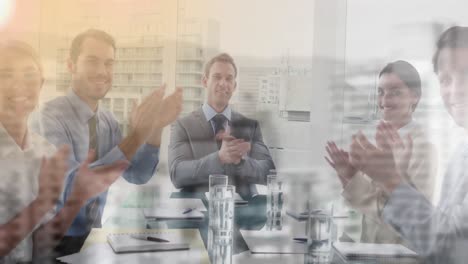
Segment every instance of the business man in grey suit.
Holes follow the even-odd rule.
[[[213,58],[206,64],[202,83],[207,92],[207,101],[201,108],[178,120],[172,125],[171,138],[169,148],[169,161],[171,180],[176,188],[182,188],[183,191],[204,192],[208,190],[209,174],[224,174],[229,176],[230,183],[236,185],[236,190],[243,198],[247,199],[258,193],[254,184],[266,184],[266,174],[275,167],[267,147],[263,142],[261,131],[257,121],[250,119],[231,109],[229,102],[236,87],[237,68],[234,61],[230,55],[223,53]]]

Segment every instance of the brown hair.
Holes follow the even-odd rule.
[[[384,74],[388,74],[392,73],[397,75],[403,83],[419,97],[421,97],[422,92],[421,89],[421,81],[420,76],[418,72],[415,67],[406,61],[398,60],[399,61],[392,62],[388,64],[383,68],[379,74],[379,78]]]
[[[81,52],[82,45],[85,40],[89,38],[92,38],[103,42],[113,47],[113,48],[115,52],[116,48],[115,39],[109,34],[104,31],[96,29],[89,29],[77,35],[72,41],[70,51],[70,58],[75,62],[76,62],[78,57]]]
[[[402,60],[397,60],[399,61],[392,62],[388,64],[383,68],[379,74],[379,78],[384,74],[394,74],[399,77],[399,78],[409,89],[411,91],[417,96],[418,102],[413,106],[413,110],[415,110],[420,99],[422,94],[421,83],[420,75],[417,70],[413,65],[406,61]]]
[[[234,69],[235,75],[236,78],[237,76],[237,68],[233,58],[228,54],[226,53],[221,53],[214,57],[209,60],[206,64],[204,70],[204,74],[207,79],[209,76],[210,70],[213,64],[217,62],[228,63],[232,65]]]
[[[434,72],[438,72],[439,68],[438,61],[439,56],[442,49],[447,48],[453,49],[458,48],[468,48],[468,27],[457,26],[453,26],[444,31],[439,38],[436,44],[436,51],[432,59]]]
[[[32,59],[38,67],[40,72],[41,76],[43,76],[43,69],[40,58],[36,51],[28,44],[22,41],[14,40],[3,40],[5,41],[0,41],[0,57],[3,56],[2,53],[6,53],[9,54],[13,52],[21,55],[26,56]]]

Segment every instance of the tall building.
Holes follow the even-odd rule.
[[[204,101],[205,95],[205,91],[202,85],[202,78],[206,61],[219,52],[219,26],[217,22],[213,21],[204,21],[199,19],[185,18],[180,18],[178,24],[177,44],[176,67],[176,85],[184,88],[184,102],[182,115],[188,114],[201,106]]]

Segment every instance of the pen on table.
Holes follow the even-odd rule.
[[[304,243],[308,242],[308,239],[303,237],[297,237],[292,239],[295,240],[293,241],[300,243]],[[313,240],[313,243],[324,243],[328,242],[328,239],[323,239],[325,240]]]
[[[307,238],[301,237],[297,237],[293,238],[294,241],[299,243],[303,243],[307,242]]]
[[[196,209],[194,208],[190,208],[186,209],[183,213],[183,214],[187,214],[193,211],[194,210]]]
[[[318,213],[322,211],[321,209],[315,209],[317,210],[312,210],[310,213],[310,214],[314,214]],[[306,217],[309,213],[310,212],[305,211],[307,212],[301,212],[300,215],[306,215]]]
[[[142,240],[157,242],[162,242],[167,243],[171,241],[168,241],[168,240],[156,237],[143,234],[132,234],[131,237],[135,239]]]

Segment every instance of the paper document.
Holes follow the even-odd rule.
[[[117,253],[140,252],[161,250],[159,251],[168,250],[180,250],[189,249],[190,245],[188,243],[184,242],[184,238],[176,233],[170,232],[159,231],[157,232],[151,232],[116,234],[110,234],[106,237],[113,250]],[[144,239],[146,237],[160,240],[165,242],[155,241],[149,241]]]
[[[302,221],[307,220],[308,216],[308,212],[306,208],[287,208],[286,210],[286,214],[299,221]],[[334,210],[333,214],[333,218],[347,218],[351,215],[356,213],[352,210],[348,210],[350,209],[342,208],[344,209],[338,211]],[[329,213],[331,210],[328,208],[324,209],[316,208],[311,210],[312,215],[313,214],[320,213]]]
[[[241,233],[245,241],[249,248],[252,253],[275,254],[303,254],[307,253],[307,243],[301,243],[294,240],[294,236],[288,231],[254,231],[240,230]]]
[[[78,253],[58,258],[61,261],[67,263],[92,264],[98,263],[109,264],[121,264],[136,263],[141,264],[152,263],[165,264],[173,263],[177,264],[188,263],[196,263],[209,264],[209,258],[206,250],[198,229],[168,229],[164,230],[150,229],[111,229],[93,228],[87,238],[80,252]],[[135,253],[122,253],[116,254],[107,242],[107,238],[109,234],[147,233],[164,233],[182,240],[190,245],[190,250],[164,251],[141,252]]]
[[[61,261],[65,263],[93,264],[97,263],[104,264],[126,264],[130,263],[147,264],[153,263],[166,264],[201,263],[201,257],[203,252],[199,250],[171,251],[150,252],[146,252],[123,254],[115,254],[109,244],[105,243],[99,243],[91,246],[79,253],[58,258]]]
[[[399,244],[383,244],[361,243],[339,242],[334,242],[333,246],[341,255],[348,259],[356,259],[379,258],[408,258],[406,257],[416,258],[418,257],[417,253]]]

